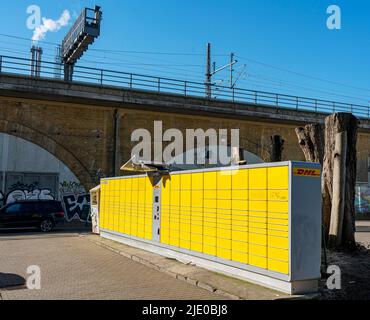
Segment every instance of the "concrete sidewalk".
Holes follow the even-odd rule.
[[[296,296],[292,296],[266,288],[261,286],[237,279],[233,278],[192,265],[185,264],[173,259],[168,258],[123,244],[95,235],[80,235],[83,237],[96,244],[149,267],[166,273],[177,279],[181,280],[198,287],[223,296],[228,299],[245,300],[269,300],[292,299],[310,299],[317,298],[319,295]]]
[[[191,285],[189,283],[178,280],[165,273],[155,270],[95,244],[78,233],[70,233],[54,232],[47,234],[25,232],[3,233],[0,237],[0,300],[43,300],[197,300],[225,300],[225,297]],[[31,290],[27,288],[26,282],[30,275],[27,271],[29,266],[39,266],[41,273],[41,286],[39,290]]]
[[[368,220],[359,220],[361,221],[356,221],[356,241],[360,243],[366,247],[366,248],[370,248],[370,221]]]

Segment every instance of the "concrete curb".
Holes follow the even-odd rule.
[[[319,294],[298,296],[290,296],[286,294],[274,291],[270,289],[247,282],[232,278],[191,265],[187,265],[176,260],[164,257],[139,249],[94,235],[90,235],[80,234],[81,237],[95,244],[155,270],[163,272],[179,280],[208,291],[225,297],[225,300],[309,300],[316,299],[320,296]]]

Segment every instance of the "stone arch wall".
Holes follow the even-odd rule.
[[[295,125],[255,122],[251,120],[227,119],[214,117],[194,116],[175,114],[148,112],[124,110],[122,113],[121,128],[121,154],[123,162],[128,161],[130,158],[132,148],[136,145],[136,142],[131,142],[130,138],[133,131],[140,128],[147,129],[153,137],[154,133],[153,126],[154,121],[163,121],[163,131],[173,128],[179,129],[185,137],[186,129],[201,129],[206,130],[212,128],[217,130],[222,129],[240,129],[240,148],[246,150],[262,159],[265,163],[269,160],[270,144],[272,135],[281,135],[285,141],[283,156],[283,160],[296,160],[300,161],[304,160],[304,156],[299,146],[295,131]],[[152,150],[155,145],[152,144]],[[165,147],[166,143],[162,145]],[[184,145],[184,151],[186,150]]]
[[[88,190],[92,186],[91,181],[91,177],[87,169],[83,165],[76,157],[76,156],[54,140],[42,133],[36,130],[17,123],[5,120],[0,120],[0,132],[17,137],[37,145],[47,151],[65,164],[75,175],[79,180],[82,185]]]
[[[100,178],[114,175],[113,166],[114,108],[101,108],[91,105],[81,105],[70,103],[39,101],[16,98],[0,98],[0,132],[21,138],[37,145],[49,152],[65,164],[75,175],[87,191],[101,182]]]

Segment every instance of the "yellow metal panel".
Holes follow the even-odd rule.
[[[204,175],[204,225],[203,248],[203,253],[213,256],[217,255],[217,172],[205,172]]]
[[[268,214],[268,218],[270,219],[274,219],[289,220],[289,214],[287,213],[273,213],[269,212]]]
[[[250,254],[249,255],[249,264],[253,266],[259,267],[265,269],[267,269],[267,258]]]
[[[198,252],[286,274],[289,272],[289,213],[288,193],[289,171],[288,165],[279,167],[244,169],[232,171],[221,171],[174,174],[163,180],[161,203],[161,242],[173,246]],[[101,224],[125,233],[152,240],[152,223],[153,187],[150,178],[144,177],[139,178],[133,177],[118,182],[113,180],[102,189],[101,206]]]
[[[138,227],[137,223],[138,213],[137,209],[138,199],[138,186],[139,182],[138,178],[132,178],[132,184],[131,195],[132,193],[131,202],[131,220],[130,235],[135,236],[137,236]]]
[[[288,262],[289,258],[289,252],[287,249],[269,248],[268,249],[268,258],[270,259],[277,260],[285,262]]]
[[[248,200],[240,200],[234,197],[234,192],[233,190],[232,201],[232,208],[234,213],[234,211],[243,212],[247,212],[249,208],[249,204]],[[246,192],[248,192],[247,190]]]
[[[220,190],[226,190],[231,191],[232,187],[232,177],[234,173],[233,171],[226,170],[222,170],[217,172],[217,189]]]
[[[181,179],[182,175],[178,174],[172,174],[170,178],[171,190],[180,190],[182,186],[181,183]]]
[[[207,190],[216,190],[217,186],[217,173],[215,172],[204,172],[204,189]]]
[[[104,199],[105,197],[104,206],[104,217],[105,215],[104,222],[104,229],[108,229],[109,213],[109,208],[108,210],[109,202],[109,190],[108,181],[104,181],[103,179],[104,187],[102,190],[104,190],[104,195],[105,193]]]
[[[145,179],[145,231],[145,239],[150,240],[152,240],[152,230],[153,214],[152,210],[153,202],[153,182],[152,178],[149,178]]]
[[[187,249],[191,249],[191,199],[192,175],[188,173],[181,175],[181,183],[180,190],[181,188],[180,197],[181,210],[180,223],[180,236],[179,234],[180,242],[180,248]]]
[[[273,260],[268,260],[268,269],[272,271],[274,271],[285,274],[289,274],[289,264],[288,262],[284,262]]]
[[[232,178],[232,232],[231,236],[232,240],[232,254],[231,259],[234,261],[247,264],[249,259],[248,255],[249,247],[249,221],[249,200],[249,172],[246,168],[235,172]]]
[[[250,189],[249,192],[249,197],[250,203],[259,202],[264,202],[266,205],[267,195],[267,189]],[[262,209],[265,210],[267,209]]]
[[[187,210],[189,210],[191,206],[191,191],[190,189],[184,190],[185,189],[181,190],[180,198],[181,203],[181,207]]]
[[[232,214],[232,203],[231,199],[232,193],[232,171],[218,171],[217,174],[217,237],[217,257],[226,259],[231,260],[232,254],[232,244],[231,246],[232,233],[231,229],[232,225],[231,212]]]
[[[262,223],[249,222],[249,232],[252,233],[263,234],[267,234],[267,225]]]
[[[170,210],[171,210],[169,222],[170,224],[170,237],[169,241],[170,245],[176,247],[180,247],[180,224],[181,208],[180,204],[181,196],[180,198],[181,190],[180,192],[181,184],[181,175],[171,175],[170,184],[171,195],[170,206],[171,204]]]
[[[203,208],[204,204],[203,193],[203,173],[193,174],[192,181],[191,206],[191,250],[202,253],[203,251]]]
[[[256,244],[264,246],[267,246],[267,236],[262,234],[250,233],[249,236],[249,243],[252,244]]]
[[[181,234],[180,232],[180,248],[190,250],[191,248],[190,234],[189,237],[185,237],[184,234],[186,234],[182,232]]]
[[[274,213],[288,213],[289,211],[289,206],[288,202],[281,202],[273,201],[269,201],[268,204],[268,211]]]
[[[138,237],[140,238],[144,238],[145,236],[145,209],[146,211],[145,202],[145,178],[140,178],[139,183],[139,191],[138,206],[137,204],[138,210]]]
[[[235,190],[248,190],[249,186],[249,183],[248,178],[249,174],[248,169],[240,169],[233,172],[232,173],[232,189]]]
[[[287,238],[272,236],[269,235],[268,238],[268,242],[270,247],[285,249],[288,249],[289,247],[288,238]]]
[[[261,256],[263,257],[267,257],[267,247],[265,245],[261,245],[255,244],[249,242],[249,253],[255,255]]]
[[[100,229],[105,229],[106,210],[106,188],[105,183],[102,179],[101,184],[101,190],[99,208],[99,217],[100,215],[99,223]]]
[[[119,226],[119,205],[118,201],[116,201],[114,207],[115,205],[114,218],[114,229],[112,229],[116,232],[118,232]]]
[[[232,233],[232,239],[233,241],[244,242],[248,243],[249,240],[248,235],[249,234],[247,228],[243,231],[235,231],[235,228],[233,228]]]
[[[288,231],[281,231],[273,229],[269,227],[268,232],[269,235],[272,236],[283,237],[288,238]]]
[[[202,233],[198,234],[192,233],[191,238],[191,250],[202,253],[203,251],[203,237]]]
[[[191,190],[192,184],[192,174],[188,173],[186,173],[181,175],[181,189],[184,190]]]
[[[289,225],[282,225],[272,224],[268,224],[268,231],[270,234],[270,231],[276,231],[283,232],[287,234],[288,234],[289,230]]]
[[[249,186],[250,190],[267,190],[267,169],[265,168],[257,168],[255,169],[249,169]]]
[[[161,230],[160,239],[161,243],[166,244],[170,244],[170,230],[168,226],[163,226],[162,228],[161,226]]]
[[[264,213],[262,214],[266,215],[267,207],[267,201],[265,200],[261,201],[257,200],[253,200],[252,196],[251,193],[250,193],[249,208],[250,215],[255,215],[259,213]],[[259,198],[257,197],[257,199],[261,199]]]
[[[248,242],[244,240],[245,241],[242,240],[238,241],[232,241],[232,248],[233,252],[237,252],[247,254],[248,252]]]
[[[222,258],[229,260],[231,260],[231,241],[222,240],[221,243],[217,242],[217,257]],[[223,246],[225,246],[229,247],[228,249],[224,249]]]
[[[204,182],[203,177],[204,177],[204,173],[196,173],[192,174],[191,182],[191,186],[192,190],[198,190],[203,191],[204,186]]]
[[[273,189],[288,189],[289,174],[289,170],[288,166],[285,166],[281,167],[274,167],[268,168],[268,187],[270,190]]]
[[[274,201],[284,201],[288,202],[289,198],[289,191],[287,190],[273,189],[269,189],[268,192],[268,199]]]
[[[125,225],[124,223],[125,234],[130,235],[131,235],[131,211],[132,191],[132,178],[127,178],[126,185],[125,210]]]
[[[180,245],[180,213],[179,209],[175,209],[171,212],[170,223],[170,231],[171,229],[170,238],[170,244],[176,247],[179,247]]]
[[[247,264],[249,263],[249,257],[247,253],[243,253],[246,251],[244,250],[241,252],[240,252],[233,248],[232,253],[232,259],[233,261],[242,263]]]
[[[268,224],[272,226],[274,225],[277,226],[288,226],[289,224],[289,223],[288,219],[278,219],[272,218],[270,217],[268,221]]]
[[[120,209],[119,211],[120,217],[119,216],[120,222],[118,232],[123,233],[124,233],[125,215],[125,195],[126,197],[125,191],[125,187],[126,179],[121,178],[120,181],[119,199]]]

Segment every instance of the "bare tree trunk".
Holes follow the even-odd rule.
[[[358,119],[351,114],[345,113],[337,113],[330,116],[325,119],[325,127],[319,124],[311,124],[304,127],[297,128],[296,131],[300,146],[308,162],[314,162],[321,163],[323,167],[322,184],[322,192],[323,222],[325,234],[328,238],[331,222],[335,225],[342,221],[340,245],[350,247],[355,245],[354,231],[355,229],[355,210],[354,206],[355,198],[355,188],[357,165],[357,139]],[[332,221],[332,210],[333,198],[334,176],[333,172],[334,168],[335,150],[335,138],[337,134],[345,131],[347,135],[347,146],[345,154],[345,162],[342,175],[345,186],[342,186],[343,199],[339,199],[338,195],[334,195],[336,197],[334,206],[338,208],[333,211],[333,215],[341,207],[340,200],[344,202],[343,218],[336,216],[337,221]],[[335,194],[340,189],[337,185]]]
[[[296,128],[296,132],[299,142],[299,144],[305,156],[307,162],[313,162],[323,164],[324,154],[324,127],[319,124],[309,124],[304,127]]]
[[[357,164],[357,149],[356,151],[358,119],[351,114],[345,113],[337,113],[330,116],[325,119],[325,154],[323,166],[322,186],[323,202],[323,220],[326,233],[328,235],[332,218],[333,190],[334,167],[336,143],[335,138],[338,133],[347,132],[347,145],[345,167],[345,171],[344,211],[344,215],[342,233],[342,240],[340,245],[350,247],[355,245],[354,231],[355,227],[355,210],[354,206],[355,198],[355,188]],[[335,199],[336,202],[341,199]]]
[[[270,162],[280,162],[282,159],[282,152],[284,148],[283,147],[285,142],[282,138],[282,137],[278,135],[273,135],[275,136],[271,136],[271,145],[270,158]]]
[[[336,133],[335,142],[334,158],[333,173],[333,195],[331,213],[331,217],[329,233],[329,239],[328,244],[332,247],[337,247],[341,245],[342,241],[343,226],[344,220],[345,198],[346,165],[347,147],[347,132],[342,132],[337,134]]]

